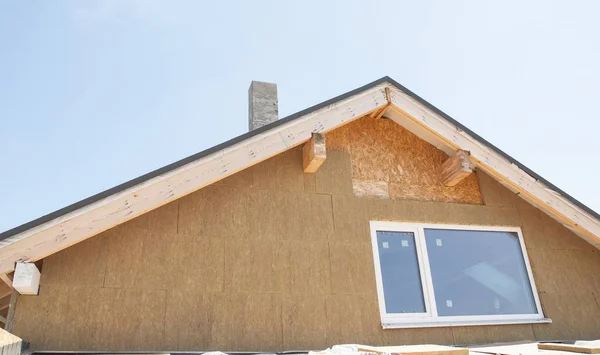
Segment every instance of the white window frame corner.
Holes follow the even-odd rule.
[[[466,326],[473,325],[551,323],[550,319],[544,317],[543,311],[533,276],[522,233],[521,228],[513,226],[491,226],[398,222],[370,220],[370,230],[377,289],[379,310],[383,329],[457,326]],[[438,316],[433,284],[424,233],[424,229],[466,230],[511,232],[517,234],[528,277],[529,284],[532,292],[537,312],[536,314],[496,315],[472,316]],[[377,231],[404,232],[413,233],[423,294],[426,313],[396,314],[386,312],[381,267],[377,237]]]

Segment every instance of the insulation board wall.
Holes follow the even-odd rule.
[[[414,188],[412,197],[383,199],[356,197],[351,180],[371,174],[360,157],[373,157],[340,150],[328,151],[327,160],[315,175],[303,175],[301,149],[294,149],[49,257],[45,259],[39,296],[20,296],[17,304],[14,333],[30,343],[33,350],[176,350],[269,351],[322,349],[334,344],[353,343],[375,345],[432,344],[467,344],[525,340],[574,339],[600,338],[600,296],[600,257],[593,247],[483,174],[478,174],[479,181],[464,181],[469,191],[480,185],[484,204],[477,204],[479,197],[471,199],[461,192],[418,195],[424,191],[442,190]],[[521,226],[545,313],[554,320],[552,324],[382,330],[380,323],[369,229],[369,219],[466,224]],[[430,176],[416,164],[402,170],[411,175]],[[417,184],[418,180],[411,177],[397,183]],[[452,197],[463,203],[438,201]],[[328,134],[329,144],[336,141]]]

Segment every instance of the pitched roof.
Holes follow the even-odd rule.
[[[0,234],[0,273],[12,271],[15,261],[37,260],[208,185],[308,140],[313,132],[326,132],[374,111],[389,107],[388,117],[451,155],[455,149],[469,150],[477,167],[485,171],[522,197],[541,209],[596,246],[600,246],[600,215],[563,191],[400,84],[387,76],[366,85],[306,109],[124,183],[14,228]],[[390,90],[387,96],[385,88]]]

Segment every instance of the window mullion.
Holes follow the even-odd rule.
[[[427,303],[428,311],[431,315],[431,317],[437,318],[438,314],[433,285],[433,279],[431,273],[427,248],[424,231],[424,228],[420,227],[416,230],[418,231],[417,241],[418,239],[419,262],[419,266],[422,271],[421,273],[422,277],[422,282],[424,290],[425,299]]]

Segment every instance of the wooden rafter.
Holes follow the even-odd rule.
[[[387,112],[391,105],[390,91],[390,87],[385,87],[385,92],[387,104],[380,109],[377,110],[371,113],[370,116],[371,118],[380,119]]]

